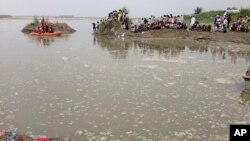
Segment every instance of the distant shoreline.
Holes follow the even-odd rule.
[[[71,16],[73,17],[67,16],[18,16],[4,15],[0,15],[0,19],[34,19],[35,17],[39,19],[43,19],[41,18],[43,17],[51,19],[81,19],[79,20],[84,19],[89,19],[98,20],[103,18],[101,17],[77,17]]]
[[[0,15],[0,19],[3,18],[12,18],[12,16],[10,15]]]

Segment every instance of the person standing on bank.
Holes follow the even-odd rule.
[[[93,30],[95,33],[96,29],[96,24],[94,23],[92,23],[93,27]]]
[[[228,21],[227,28],[231,27],[230,26],[230,23],[232,19],[230,13],[227,18],[227,23]]]

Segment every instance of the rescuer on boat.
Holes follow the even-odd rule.
[[[40,33],[38,34],[43,33],[53,33],[54,31],[52,23],[47,20],[47,22],[45,22],[44,17],[43,17],[41,21],[41,25],[37,28],[36,33]]]

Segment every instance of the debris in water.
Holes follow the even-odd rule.
[[[0,130],[0,140],[3,141],[1,140],[8,141],[71,141],[71,139],[67,138],[66,139],[60,138],[51,138],[44,136],[36,136],[36,138],[33,134],[32,136],[29,132],[30,135],[26,135],[18,134],[17,132],[13,131]]]
[[[229,79],[225,78],[220,78],[216,79],[217,84],[218,83],[232,85],[230,84],[235,84],[235,82]]]
[[[75,133],[75,135],[81,136],[83,133],[83,131],[81,130],[77,130]]]
[[[62,57],[63,62],[64,61],[67,61],[68,59],[68,57]]]

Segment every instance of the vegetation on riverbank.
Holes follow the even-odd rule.
[[[53,27],[55,31],[59,31],[63,33],[64,34],[68,34],[76,32],[77,31],[68,25],[69,24],[56,22],[54,24],[53,22]],[[41,23],[40,22],[37,18],[34,18],[33,22],[30,23],[25,26],[21,31],[25,33],[28,33],[35,32],[38,27],[39,27]]]
[[[111,21],[106,20],[108,21],[101,21],[100,24],[100,30],[99,28],[98,33],[102,34],[103,33],[107,33],[108,35],[109,31],[111,33],[120,29],[121,27],[121,23],[119,21],[109,20]]]
[[[117,31],[124,29],[129,30],[129,26],[132,24],[132,20],[127,16],[129,12],[129,10],[125,7],[121,8],[123,9],[115,10],[113,11],[108,14],[107,18],[103,19],[102,19],[96,23],[93,23],[93,28],[95,32],[96,30],[95,34],[103,35],[112,35]]]

